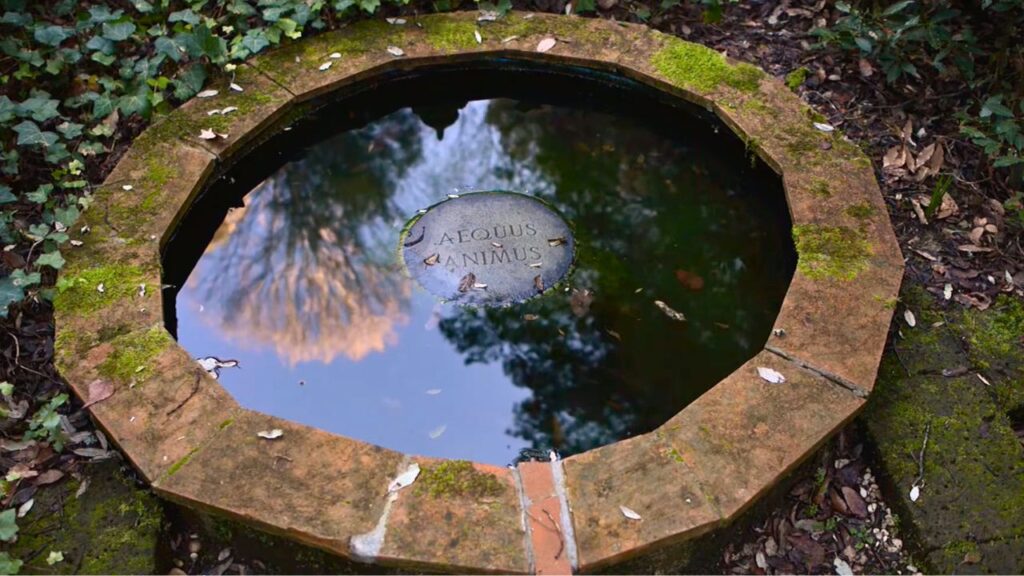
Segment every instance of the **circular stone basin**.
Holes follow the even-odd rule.
[[[767,339],[795,263],[781,183],[772,171],[746,154],[744,145],[713,116],[631,81],[558,66],[506,63],[500,65],[440,66],[379,81],[372,91],[355,91],[289,125],[213,182],[182,221],[165,252],[166,282],[183,288],[163,293],[175,312],[177,339],[193,356],[237,360],[241,367],[220,370],[220,381],[243,406],[404,452],[501,464],[554,451],[567,456],[653,430],[756,353]]]
[[[114,395],[88,406],[93,417],[159,495],[354,559],[419,572],[563,574],[613,571],[635,557],[644,572],[679,572],[694,549],[711,549],[693,540],[736,519],[860,410],[872,389],[904,266],[869,160],[837,130],[821,132],[815,114],[778,80],[705,47],[624,22],[513,12],[494,22],[479,22],[477,12],[419,16],[407,25],[361,22],[260,55],[210,84],[219,94],[187,102],[138,136],[74,227],[54,304],[54,364],[79,397],[93,401],[97,382],[108,384]],[[457,193],[504,189],[537,197],[562,215],[574,233],[575,259],[569,274],[541,295],[503,307],[446,305],[410,277],[400,256],[402,227],[419,211]],[[426,454],[504,463],[525,447],[557,447],[569,457],[508,467],[430,457]],[[221,382],[197,366],[195,356],[238,353],[242,368],[221,361]],[[740,159],[762,158],[773,171]],[[793,266],[788,221],[798,257]],[[203,128],[222,136],[202,140]]]
[[[533,197],[523,194],[493,191],[456,195],[427,209],[407,224],[401,237],[402,255],[408,272],[424,289],[445,301],[468,305],[500,306],[513,304],[540,294],[562,281],[572,265],[575,243],[571,230],[565,220],[550,207]]]

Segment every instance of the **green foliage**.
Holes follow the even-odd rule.
[[[29,421],[29,430],[26,434],[26,439],[38,439],[47,441],[58,451],[62,450],[65,438],[60,422],[60,415],[56,410],[68,402],[68,394],[62,393],[53,397],[34,414]]]
[[[894,2],[852,4],[845,1],[836,2],[835,7],[840,16],[832,27],[815,30],[824,45],[837,46],[879,64],[889,84],[902,81],[919,82],[934,79],[954,82],[969,89],[976,104],[960,111],[961,132],[984,151],[995,169],[1005,169],[1013,186],[1022,184],[1024,157],[1024,83],[1020,74],[1020,64],[1024,59],[1024,46],[1012,40],[1024,26],[1024,0],[984,0],[977,2],[962,0],[899,0]]]

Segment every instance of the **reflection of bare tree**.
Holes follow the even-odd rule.
[[[403,321],[410,288],[402,275],[394,273],[395,261],[389,233],[397,212],[390,195],[406,168],[420,155],[419,124],[415,116],[401,111],[365,129],[347,132],[309,149],[302,159],[287,164],[246,196],[246,207],[230,212],[189,280],[206,309],[204,317],[241,343],[270,345],[289,363],[316,360],[329,363],[339,354],[356,361],[375,351],[383,351],[394,339],[394,327]]]
[[[652,429],[752,355],[768,331],[785,289],[787,261],[785,227],[772,222],[756,199],[729,194],[738,184],[736,158],[720,158],[686,149],[626,119],[563,108],[525,108],[501,100],[491,105],[487,120],[500,132],[503,146],[515,163],[545,174],[547,184],[534,192],[558,206],[574,224],[580,253],[573,283],[596,294],[588,315],[573,315],[568,297],[552,296],[520,308],[497,310],[462,310],[441,322],[441,331],[470,362],[500,362],[515,384],[533,390],[531,398],[517,406],[513,433],[538,447],[577,452]],[[685,310],[690,321],[684,324],[669,319],[652,304],[657,297]],[[703,290],[691,291],[677,281],[676,270],[696,271],[707,281]]]

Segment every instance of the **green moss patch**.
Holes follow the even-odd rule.
[[[417,494],[428,494],[433,497],[468,496],[476,498],[497,497],[502,495],[508,487],[493,475],[481,472],[475,469],[471,462],[463,460],[452,460],[423,468],[419,477],[416,482]]]
[[[797,91],[804,83],[810,71],[805,67],[799,67],[786,75],[785,80],[786,85],[793,91]]]
[[[154,326],[148,330],[124,335],[114,339],[111,343],[114,349],[107,359],[97,368],[101,374],[121,382],[132,383],[140,381],[152,373],[153,363],[156,357],[168,346],[172,343],[171,337],[162,326]]]
[[[874,215],[875,211],[873,207],[865,201],[848,207],[845,211],[846,214],[858,220],[865,220]]]
[[[765,74],[758,68],[750,64],[742,63],[733,65],[721,54],[707,47],[672,38],[667,41],[667,45],[653,56],[651,62],[658,71],[676,86],[692,88],[704,93],[711,92],[723,84],[744,92],[755,92]]]
[[[831,189],[828,181],[820,178],[814,180],[811,186],[811,192],[816,196],[826,198],[832,195]]]
[[[829,278],[845,280],[851,280],[868,267],[868,259],[871,254],[871,247],[860,231],[845,227],[805,225],[793,227],[793,237],[799,257],[798,268],[802,273],[810,278],[817,279]]]
[[[434,48],[447,51],[464,50],[477,46],[475,35],[479,28],[474,23],[466,20],[444,19],[430,20],[425,28],[428,41]]]
[[[54,302],[55,308],[63,311],[75,313],[91,313],[124,299],[129,298],[136,293],[147,276],[142,268],[128,265],[113,264],[85,269],[60,278],[57,285],[58,290]]]

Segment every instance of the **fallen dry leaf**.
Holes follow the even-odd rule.
[[[536,47],[536,51],[542,53],[548,52],[550,50],[555,46],[557,42],[555,38],[551,37],[548,37],[541,40]]]
[[[112,382],[108,380],[98,379],[90,383],[88,389],[89,397],[82,408],[85,409],[112,396],[114,392],[114,386]]]
[[[664,314],[673,320],[678,321],[686,321],[686,318],[684,314],[674,309],[669,306],[664,302],[659,300],[655,300],[654,303]]]
[[[420,472],[420,468],[417,463],[413,463],[401,474],[390,483],[388,487],[388,493],[394,493],[403,488],[412,484],[418,476]]]
[[[277,428],[267,431],[263,431],[257,432],[257,436],[265,439],[272,440],[277,439],[283,436],[283,430]]]
[[[642,520],[641,515],[629,508],[625,506],[620,505],[619,508],[622,514],[627,518],[631,520],[637,521]]]
[[[773,384],[778,384],[785,383],[786,379],[783,374],[773,369],[765,367],[757,367],[758,375],[764,380]]]

